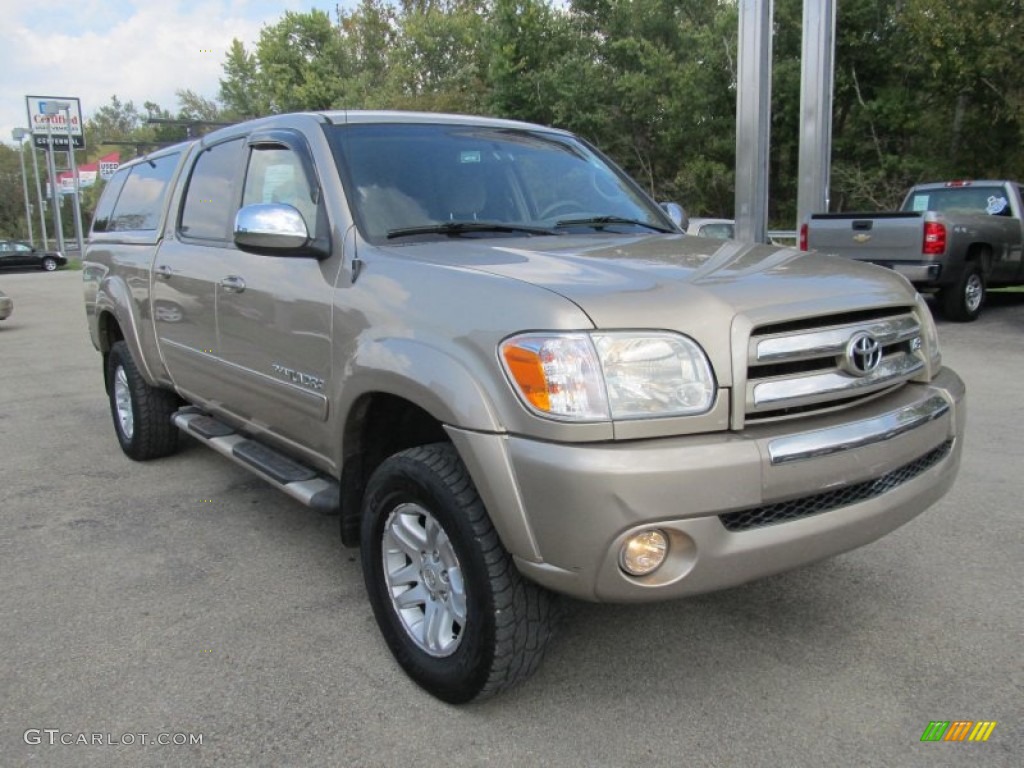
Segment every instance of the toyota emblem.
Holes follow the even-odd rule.
[[[873,336],[865,332],[858,332],[848,342],[845,352],[845,367],[848,372],[858,376],[864,376],[873,372],[880,364],[882,357],[882,346]]]

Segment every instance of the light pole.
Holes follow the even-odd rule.
[[[29,242],[34,247],[35,247],[32,221],[31,208],[29,200],[28,182],[25,165],[24,154],[24,139],[29,133],[25,128],[17,127],[12,130],[12,137],[19,145],[19,153],[21,165],[22,183]]]
[[[49,251],[48,234],[46,224],[45,211],[40,181],[38,171],[38,167],[37,158],[35,153],[36,149],[33,144],[33,152],[32,163],[37,199],[44,249]]]
[[[51,118],[59,112],[57,102],[47,101],[41,103],[42,112],[46,115],[47,145],[47,153],[48,167],[53,204],[54,225],[56,230],[56,237],[59,251],[63,254],[65,249],[62,227],[60,197],[57,188],[57,180],[55,164],[53,154],[53,140],[51,128]]]
[[[68,102],[55,102],[56,106],[65,112],[68,138],[68,154],[73,184],[73,209],[75,234],[80,257],[84,250],[79,187],[79,179],[74,152],[74,141],[72,131],[71,116],[70,109],[72,105]]]

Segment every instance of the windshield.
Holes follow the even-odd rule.
[[[572,137],[540,131],[444,124],[389,123],[330,126],[328,130],[361,232],[372,242],[399,242],[450,237],[501,237],[582,232],[628,233],[675,230],[666,215],[632,182],[595,151]]]

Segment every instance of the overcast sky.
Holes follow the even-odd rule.
[[[334,18],[336,0],[85,0],[0,0],[0,139],[11,145],[11,130],[18,125],[28,127],[25,96],[79,97],[85,120],[115,94],[123,101],[133,101],[140,112],[145,101],[153,101],[172,112],[178,111],[175,90],[189,88],[211,99],[217,95],[225,56],[233,38],[241,39],[248,49],[257,38],[261,27],[278,21],[286,10],[307,12],[313,8],[326,11]],[[355,0],[339,0],[342,7],[351,7]]]

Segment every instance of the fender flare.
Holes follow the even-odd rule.
[[[340,415],[346,422],[354,404],[365,395],[378,393],[392,395],[406,400],[424,410],[442,424],[483,432],[504,432],[505,428],[485,387],[465,365],[444,349],[414,338],[393,337],[375,340],[360,347],[349,363],[340,394]]]
[[[118,325],[124,339],[141,374],[150,386],[165,386],[165,384],[153,369],[143,353],[139,335],[140,320],[134,310],[130,291],[123,278],[119,276],[107,275],[101,282],[97,289],[95,308],[98,328],[102,328],[104,314],[110,314]],[[102,348],[104,340],[101,333],[100,339],[102,352],[106,355],[110,350]],[[169,380],[161,362],[159,371]]]

